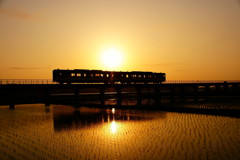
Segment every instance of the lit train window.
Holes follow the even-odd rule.
[[[84,77],[86,77],[86,74],[84,72]]]
[[[146,75],[143,75],[143,78],[146,78]]]
[[[106,77],[109,77],[109,74],[106,74]]]
[[[77,77],[80,77],[82,75],[79,73],[77,73]]]
[[[138,75],[138,78],[141,78],[141,75]]]
[[[75,73],[71,73],[72,78],[74,75],[75,77]]]
[[[100,74],[101,77],[103,77],[103,74]]]
[[[129,77],[127,73],[126,76],[127,79]]]

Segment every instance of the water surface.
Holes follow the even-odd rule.
[[[16,105],[15,110],[9,110],[8,106],[0,106],[0,159],[84,159],[120,159],[124,160],[129,159],[198,159],[240,159],[240,118],[222,116],[186,113],[179,113],[150,110],[139,110],[115,109],[111,108],[107,109],[91,108],[84,107],[76,108],[65,105],[53,105],[46,107],[42,104],[31,104],[27,105]]]

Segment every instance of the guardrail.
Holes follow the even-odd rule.
[[[225,82],[230,83],[240,83],[240,80],[167,80],[167,81],[162,83],[167,84],[182,84],[184,83],[191,84],[195,83],[193,84],[200,83],[227,83]]]
[[[59,84],[56,82],[54,82],[50,79],[0,79],[0,85],[17,84],[21,85],[22,84]],[[224,82],[231,83],[240,83],[240,80],[168,80],[165,82],[162,83],[165,84],[188,84],[205,83],[226,83]]]
[[[58,83],[54,82],[50,79],[0,79],[0,85],[15,84],[20,84],[18,85],[25,84],[56,84]]]

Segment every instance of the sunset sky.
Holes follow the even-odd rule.
[[[166,73],[168,80],[240,80],[240,0],[0,0],[0,79],[52,79],[52,69],[93,69],[127,71],[145,71],[162,72]],[[107,61],[111,61],[115,64],[119,63],[118,66],[106,66]],[[104,59],[112,50],[120,56],[108,56]],[[114,57],[122,60],[119,62],[115,62]]]

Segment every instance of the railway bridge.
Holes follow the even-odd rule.
[[[144,99],[152,99],[155,105],[160,106],[164,101],[168,101],[172,103],[179,99],[183,100],[190,99],[197,101],[203,98],[220,97],[240,97],[240,81],[167,81],[161,84],[96,84],[92,83],[78,84],[59,84],[55,83],[50,80],[0,80],[0,105],[9,105],[11,110],[15,104],[40,103],[44,103],[47,105],[54,103],[60,104],[63,103],[76,103],[80,104],[83,102],[97,101],[98,104],[102,105],[106,105],[106,99],[116,99],[115,105],[122,106],[124,98],[136,98],[136,105],[144,105]]]

